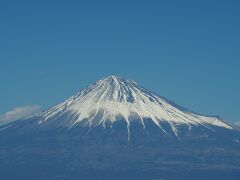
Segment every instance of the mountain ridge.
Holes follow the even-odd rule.
[[[87,87],[65,101],[37,115],[0,127],[0,179],[9,179],[13,180],[24,179],[48,180],[67,179],[75,180],[82,179],[141,179],[146,180],[161,179],[219,179],[223,180],[227,179],[236,180],[240,178],[240,131],[230,124],[218,118],[199,115],[188,111],[186,112],[157,95],[141,87],[134,82],[121,79],[116,81],[124,84],[120,89],[112,77],[107,77]],[[119,113],[124,113],[129,121],[129,125],[124,116],[115,116]],[[104,114],[101,108],[107,112],[113,110],[112,115]],[[215,124],[219,121],[223,124]],[[135,111],[135,116],[131,115]],[[150,117],[148,113],[152,113]],[[172,117],[176,117],[175,121]]]
[[[128,134],[128,140],[130,140],[131,134],[131,124],[136,120],[144,130],[147,122],[151,121],[164,133],[168,135],[173,134],[177,137],[183,125],[187,127],[189,131],[194,127],[199,127],[214,131],[214,128],[218,127],[233,130],[237,129],[233,125],[215,116],[207,116],[196,113],[188,109],[178,105],[169,100],[158,95],[151,91],[140,86],[134,81],[115,76],[107,76],[109,77],[103,78],[81,90],[71,97],[60,103],[30,118],[23,120],[27,124],[28,119],[33,119],[34,127],[43,128],[49,127],[54,128],[61,128],[69,130],[75,126],[79,126],[79,125],[87,127],[91,129],[97,126],[101,126],[104,128],[108,126],[112,127],[115,122],[124,120],[125,122]],[[21,122],[13,123],[14,126],[18,126]],[[2,129],[6,129],[12,125],[1,128]]]

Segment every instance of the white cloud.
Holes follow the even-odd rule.
[[[2,115],[0,115],[0,125],[1,125],[15,121],[20,119],[25,118],[36,113],[40,111],[40,109],[41,109],[39,105],[34,105],[30,106],[16,107],[15,108],[7,112]]]

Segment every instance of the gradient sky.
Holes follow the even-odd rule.
[[[45,109],[62,101],[87,85],[101,78],[112,74],[135,80],[141,85],[181,105],[203,114],[218,115],[232,122],[240,121],[240,22],[240,1],[222,0],[181,1],[177,0],[159,1],[129,1],[50,1],[13,1],[0,1],[0,115],[17,107],[36,105]]]

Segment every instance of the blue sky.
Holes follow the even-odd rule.
[[[163,1],[60,1],[0,1],[0,18],[1,22],[0,35],[0,81],[1,85],[0,100],[0,115],[17,107],[28,107],[32,105],[45,109],[60,102],[87,85],[105,76],[112,74],[135,80],[141,85],[177,103],[202,114],[219,115],[230,121],[240,121],[240,45],[239,1],[224,0],[212,1],[179,1],[175,0]]]

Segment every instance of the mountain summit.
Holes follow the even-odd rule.
[[[161,179],[223,179],[240,179],[240,131],[234,126],[217,117],[206,116],[195,113],[172,102],[140,86],[135,82],[114,76],[110,76],[100,80],[80,91],[65,101],[47,110],[29,118],[20,120],[0,127],[0,179],[10,179],[14,180],[23,179],[49,180],[64,179],[76,180],[81,179],[140,179],[144,180]]]
[[[110,76],[100,80],[84,89],[80,91],[75,95],[63,102],[38,115],[38,124],[42,126],[56,122],[57,126],[66,127],[70,129],[75,126],[82,125],[90,128],[98,126],[102,126],[105,127],[114,123],[120,120],[126,121],[126,125],[130,138],[130,126],[133,121],[137,121],[145,128],[145,121],[151,121],[163,131],[164,133],[169,134],[169,129],[165,128],[167,124],[172,132],[177,136],[178,130],[178,126],[185,125],[189,127],[189,129],[194,126],[202,126],[211,129],[212,126],[215,126],[229,129],[233,129],[233,127],[217,117],[212,117],[200,115],[179,106],[138,85],[138,84],[133,81],[124,79],[116,76]],[[65,118],[64,122],[60,121],[61,117],[68,115],[68,119]]]

